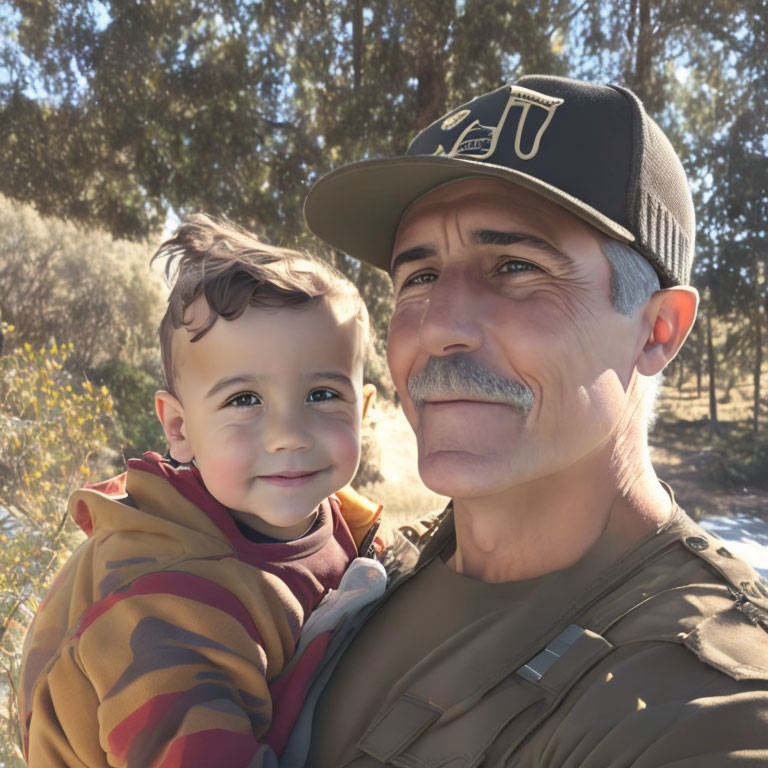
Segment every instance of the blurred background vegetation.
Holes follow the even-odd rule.
[[[122,457],[163,446],[151,403],[160,378],[154,331],[163,305],[163,289],[146,265],[153,249],[179,216],[197,210],[227,216],[279,244],[306,246],[329,259],[358,283],[377,326],[377,351],[367,371],[386,402],[394,396],[381,352],[392,299],[387,277],[314,241],[304,228],[301,212],[304,195],[317,175],[348,161],[404,151],[411,136],[455,105],[526,73],[550,73],[628,85],[638,93],[682,156],[693,188],[699,224],[694,280],[704,299],[696,329],[668,376],[657,436],[698,450],[701,474],[728,488],[768,483],[768,433],[765,416],[768,182],[768,9],[765,0],[321,0],[274,2],[164,0],[0,0],[0,371],[0,766],[19,766],[13,691],[23,633],[49,578],[78,539],[65,514],[67,494],[94,473],[117,471]],[[403,431],[380,428],[385,441],[405,440]]]

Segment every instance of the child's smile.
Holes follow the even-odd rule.
[[[172,448],[173,457],[180,461],[194,460],[210,493],[229,508],[242,523],[265,533],[287,538],[301,534],[310,526],[319,502],[351,481],[359,461],[362,405],[363,341],[359,322],[355,315],[345,316],[343,309],[323,298],[305,307],[248,308],[235,320],[218,319],[209,332],[193,343],[188,329],[175,330],[174,345],[178,400],[183,416],[179,429],[181,437]],[[207,316],[208,307],[201,298],[190,307],[192,329]]]

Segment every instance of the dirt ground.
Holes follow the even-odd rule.
[[[664,388],[658,404],[659,420],[649,436],[653,462],[659,477],[671,485],[681,506],[697,519],[710,516],[743,514],[756,516],[768,522],[768,482],[763,487],[718,481],[718,459],[710,437],[708,415],[708,397],[705,390],[699,397],[692,384],[679,391],[673,388]],[[727,399],[719,392],[718,413],[722,432],[727,435],[737,423],[749,418],[751,407],[751,388],[746,384],[732,389]]]
[[[703,427],[695,423],[691,428],[661,429],[651,436],[652,458],[658,476],[673,488],[678,503],[692,516],[697,519],[710,516],[743,514],[754,515],[768,522],[768,491],[754,486],[727,487],[713,479],[708,472],[712,451],[699,446],[687,444],[681,435],[693,429],[697,431]]]

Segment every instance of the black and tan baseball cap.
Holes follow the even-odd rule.
[[[320,178],[311,189],[304,206],[308,227],[320,238],[349,255],[388,271],[394,238],[402,216],[411,204],[433,189],[456,180],[477,176],[503,179],[541,194],[615,239],[630,244],[655,267],[663,287],[690,282],[695,230],[693,203],[685,172],[669,141],[631,90],[613,85],[599,85],[559,77],[531,75],[476,98],[447,113],[416,136],[405,155],[357,162],[337,169]]]

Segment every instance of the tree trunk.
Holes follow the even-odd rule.
[[[420,130],[433,122],[445,112],[447,92],[447,63],[449,52],[447,48],[456,13],[455,3],[444,0],[431,0],[427,2],[423,1],[413,6],[418,9],[417,13],[418,25],[414,32],[418,41],[418,53],[416,60],[417,95],[416,93],[417,109],[413,126],[414,130]]]
[[[631,24],[636,24],[636,34],[630,35],[636,39],[636,51],[631,83],[633,90],[647,106],[651,100],[652,92],[652,74],[653,32],[651,22],[651,0],[640,0],[633,8]],[[637,8],[637,18],[635,22],[635,8]]]
[[[753,431],[756,436],[759,431],[761,396],[761,371],[763,359],[762,348],[762,328],[763,318],[760,305],[758,304],[755,309],[754,315],[755,345],[755,359],[753,375]]]
[[[355,93],[359,92],[362,80],[362,70],[364,39],[364,31],[363,0],[355,0],[353,12],[353,88]]]
[[[695,327],[695,348],[696,352],[695,359],[695,367],[697,390],[697,398],[701,398],[702,390],[703,369],[702,364],[703,354],[701,336],[701,323],[697,323]]]
[[[729,403],[731,399],[730,393],[733,387],[736,383],[737,377],[736,373],[731,372],[728,376],[727,379],[723,394],[721,398],[721,402],[725,403]]]
[[[718,434],[719,429],[717,411],[716,389],[715,384],[716,370],[712,337],[711,316],[708,311],[706,319],[707,345],[707,359],[709,382],[709,402],[710,422],[709,427],[710,435]]]

